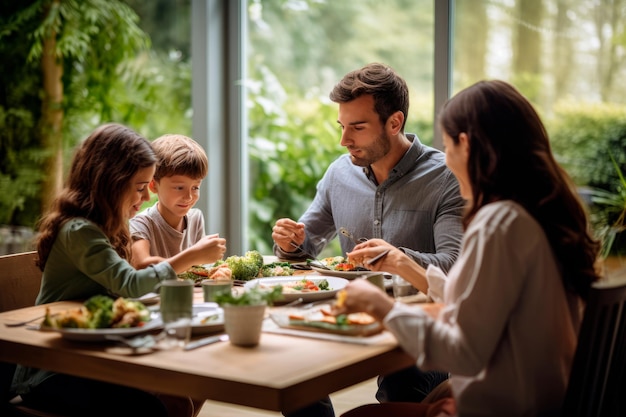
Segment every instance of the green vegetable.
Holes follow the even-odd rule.
[[[253,279],[258,275],[260,270],[263,265],[263,258],[259,251],[253,250],[248,252],[243,256],[231,256],[225,259],[224,261],[232,271],[232,279],[247,281]],[[221,264],[222,262],[216,263],[215,265]]]
[[[257,286],[252,287],[239,294],[232,292],[220,292],[214,296],[214,301],[220,305],[256,305],[263,304],[272,305],[274,301],[282,298],[282,285],[278,285],[273,287],[271,291],[262,289]]]
[[[317,283],[317,287],[318,286],[320,290],[330,290],[330,286],[327,280],[325,279]]]
[[[290,276],[294,274],[294,271],[289,262],[276,262],[264,265],[263,265],[260,271],[260,275],[264,277],[281,276]]]
[[[113,318],[113,306],[114,300],[106,295],[95,295],[85,301],[84,305],[91,314],[89,321],[89,328],[106,328],[111,325]]]
[[[246,252],[245,257],[249,258],[255,262],[259,269],[263,267],[264,263],[264,260],[262,255],[259,251],[253,250],[251,251]]]
[[[339,326],[345,326],[349,324],[348,321],[348,316],[345,314],[341,314],[337,316],[336,317],[336,324]]]

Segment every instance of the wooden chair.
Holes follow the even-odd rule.
[[[34,305],[37,296],[40,288],[42,272],[35,264],[37,253],[36,251],[35,251],[0,256],[0,312],[26,307]]]
[[[585,417],[626,416],[626,280],[611,282],[605,282],[595,285],[591,291],[584,315],[563,408],[561,415],[565,417]]]
[[[27,252],[0,256],[0,312],[17,309],[34,305],[41,285],[42,271],[34,264],[37,256],[36,251]],[[0,362],[0,416],[9,416],[40,417],[64,417],[57,414],[37,410],[24,405],[19,396],[15,396],[10,390],[12,380],[16,365],[12,363]]]

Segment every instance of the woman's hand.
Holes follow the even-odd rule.
[[[397,274],[396,265],[398,265],[400,258],[408,258],[405,254],[394,246],[381,239],[372,239],[355,246],[353,250],[347,254],[348,262],[358,265],[362,265],[374,271],[383,271]],[[367,265],[366,262],[371,259],[387,250],[389,250],[388,254],[382,259],[372,265]]]
[[[366,312],[381,322],[389,311],[393,308],[394,300],[379,288],[365,279],[355,279],[348,284],[338,295],[338,301],[333,307],[332,312],[334,315],[347,314],[359,312]]]

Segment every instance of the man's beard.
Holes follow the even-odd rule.
[[[378,136],[373,144],[367,147],[361,149],[365,155],[365,157],[361,158],[356,157],[352,154],[350,155],[351,161],[354,165],[362,167],[367,167],[376,162],[385,156],[389,152],[390,148],[390,141],[388,136],[384,132],[380,132],[382,133]]]

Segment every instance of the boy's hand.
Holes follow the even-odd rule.
[[[200,245],[202,249],[203,257],[205,257],[205,263],[213,263],[218,260],[222,259],[226,250],[226,239],[219,237],[219,234],[212,234],[204,237],[195,245]]]

